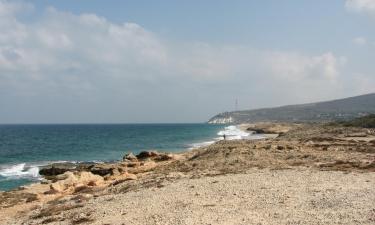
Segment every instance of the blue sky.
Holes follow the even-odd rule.
[[[246,109],[325,100],[373,92],[375,83],[374,68],[372,60],[375,56],[375,0],[334,0],[298,1],[294,0],[236,1],[109,1],[89,0],[83,1],[64,0],[8,1],[0,0],[0,62],[0,123],[35,123],[126,122],[201,122],[222,111],[231,111],[234,107],[234,101],[238,98],[240,109]]]
[[[343,44],[351,42],[351,38],[355,33],[374,34],[373,30],[368,28],[374,24],[365,16],[359,16],[358,14],[348,13],[342,0],[336,0],[326,1],[322,0],[310,1],[306,0],[298,1],[277,1],[273,0],[257,1],[238,0],[230,2],[222,0],[216,1],[159,1],[110,1],[106,4],[99,0],[83,1],[68,1],[33,1],[41,14],[47,6],[53,6],[60,10],[71,12],[76,14],[87,13],[93,13],[105,17],[115,23],[133,22],[166,38],[179,40],[212,42],[219,43],[252,44],[265,48],[296,49],[325,50],[326,47],[341,49]],[[312,46],[306,45],[310,42]]]

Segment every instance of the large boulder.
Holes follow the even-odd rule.
[[[149,158],[153,158],[159,156],[159,153],[155,151],[144,151],[140,152],[137,156],[136,155],[137,159],[144,160]]]
[[[84,172],[86,171],[74,173],[69,171],[60,176],[61,180],[55,182],[50,185],[50,191],[47,193],[54,194],[52,193],[70,192],[74,191],[76,187],[85,186],[96,186],[101,185],[104,181],[103,177],[96,175],[95,175],[90,172]]]
[[[119,167],[119,165],[115,164],[96,164],[88,168],[91,173],[102,176],[109,176],[121,174],[123,171],[124,173],[123,168]]]
[[[77,169],[77,165],[73,163],[55,163],[53,164],[41,167],[39,171],[39,174],[45,176],[54,176],[58,175],[63,174],[68,171],[74,171]]]
[[[71,171],[69,172],[82,171],[87,171],[89,167],[94,165],[96,164],[88,162],[78,163],[67,162],[65,163],[55,163],[48,165],[40,167],[39,174],[44,176],[48,178],[53,178],[58,175],[64,174],[66,172]]]
[[[156,161],[165,161],[169,160],[174,159],[173,155],[171,154],[164,153],[160,153],[156,151],[141,151],[136,157],[140,160],[148,160],[148,159]]]

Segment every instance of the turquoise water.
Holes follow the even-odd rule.
[[[225,127],[219,125],[197,124],[132,124],[106,125],[0,125],[0,190],[8,190],[35,181],[40,178],[38,174],[38,166],[45,165],[52,162],[61,161],[109,161],[120,160],[125,153],[130,152],[137,153],[143,150],[157,149],[156,150],[172,152],[180,151],[210,143],[217,137],[217,133]]]

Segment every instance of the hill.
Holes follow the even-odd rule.
[[[375,112],[375,93],[364,95],[329,101],[305,104],[282,106],[280,107],[238,111],[221,113],[211,118],[208,122],[214,124],[232,123],[236,124],[241,123],[247,123],[267,121],[280,122],[319,122],[339,120],[348,120],[370,114]]]

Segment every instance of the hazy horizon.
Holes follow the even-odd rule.
[[[0,105],[0,124],[108,124],[131,123],[185,123],[204,122],[217,113],[234,110],[236,98],[240,110],[325,101],[371,93],[375,91],[375,69],[371,62],[375,55],[375,0],[294,1],[288,0],[244,1],[198,1],[180,2],[163,0],[156,2],[142,1],[54,1],[50,0],[22,1],[10,1],[0,0]]]

